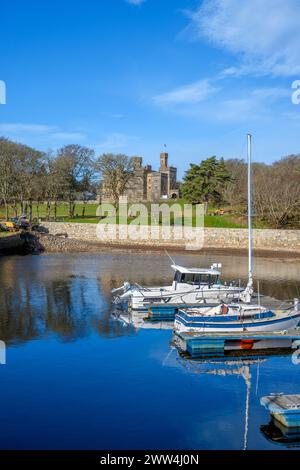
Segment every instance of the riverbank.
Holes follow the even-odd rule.
[[[165,254],[165,250],[171,253],[184,254],[191,254],[195,253],[194,251],[188,251],[183,248],[171,246],[165,247],[142,245],[135,246],[128,244],[106,244],[100,242],[96,243],[45,235],[38,235],[38,244],[44,248],[40,252],[55,254],[64,253],[74,254],[87,253],[105,253],[109,252],[130,253],[151,252],[156,253],[160,252]],[[253,249],[255,257],[272,258],[291,260],[300,260],[300,252],[294,252],[285,250],[259,249]],[[248,253],[247,249],[235,248],[227,248],[211,247],[196,251],[197,254],[201,253],[206,255],[217,254],[220,256],[236,256],[247,257]]]

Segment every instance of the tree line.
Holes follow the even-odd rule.
[[[254,217],[272,227],[277,228],[285,227],[300,228],[300,155],[289,155],[269,165],[264,163],[256,163],[252,164],[253,180],[253,201]],[[237,214],[247,215],[247,163],[241,159],[222,160],[212,157],[203,161],[198,165],[192,165],[185,175],[181,189],[184,198],[193,203],[204,203],[207,209],[208,205],[221,206],[229,206],[235,210]]]
[[[46,212],[48,219],[52,209],[56,219],[58,202],[68,202],[68,216],[73,219],[75,210],[75,202],[80,193],[83,204],[82,216],[85,216],[85,206],[91,193],[96,198],[99,191],[100,182],[105,179],[114,202],[118,201],[119,197],[124,191],[127,182],[133,170],[133,159],[121,154],[104,154],[96,158],[94,150],[87,147],[73,144],[64,146],[56,151],[43,152],[22,144],[14,142],[4,138],[0,138],[0,204],[5,205],[6,219],[9,215],[9,208],[12,207],[16,217],[20,214],[26,213],[29,219],[32,219],[34,204],[38,218],[40,205],[46,202],[47,207]]]
[[[9,214],[9,207],[13,208],[15,215],[26,213],[29,219],[32,219],[34,204],[38,218],[40,205],[46,203],[46,217],[49,218],[52,210],[57,217],[58,202],[68,203],[68,217],[73,218],[75,214],[75,203],[80,193],[83,203],[82,216],[84,217],[86,204],[91,194],[96,198],[100,193],[101,184],[105,181],[106,190],[111,196],[112,203],[116,204],[125,191],[134,170],[134,159],[122,154],[104,154],[97,157],[94,151],[87,147],[73,144],[64,146],[56,151],[43,152],[27,146],[0,137],[0,204],[4,205],[7,219]],[[255,217],[273,227],[300,227],[300,155],[290,155],[279,160],[270,165],[259,163],[253,163],[253,203]],[[185,174],[181,187],[181,193],[184,200],[193,204],[204,203],[207,211],[209,206],[228,206],[239,214],[247,214],[247,163],[240,159],[223,160],[214,156],[204,160],[198,165],[192,164]]]

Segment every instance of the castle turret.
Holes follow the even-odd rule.
[[[141,169],[142,167],[143,160],[142,157],[141,157],[135,156],[137,157],[133,157],[134,165],[134,169],[137,170]]]
[[[168,153],[163,152],[163,153],[160,154],[160,171],[164,171],[168,169]]]

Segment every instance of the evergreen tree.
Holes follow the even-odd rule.
[[[222,192],[226,183],[228,183],[232,178],[226,166],[223,158],[219,160],[214,156],[201,162],[199,165],[191,164],[189,169],[185,175],[182,186],[182,194],[185,199],[192,204],[205,203],[205,212],[207,212],[208,204],[212,202],[215,203],[220,203],[222,200]]]

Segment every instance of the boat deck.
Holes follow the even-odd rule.
[[[287,410],[297,410],[300,414],[300,394],[289,395],[279,394],[273,394],[275,395],[266,396],[261,399],[261,403],[265,406],[272,412],[283,412]]]
[[[208,339],[217,339],[215,338],[230,340],[241,340],[252,339],[256,340],[273,339],[281,339],[300,340],[300,329],[295,329],[287,332],[277,331],[254,332],[233,332],[229,333],[223,332],[217,332],[211,333],[205,332],[201,333],[201,332],[180,333],[176,332],[176,335],[185,340],[194,339],[199,339],[203,338]]]
[[[261,398],[261,403],[270,413],[273,418],[282,425],[288,428],[293,428],[300,429],[300,394],[286,395],[280,393],[267,396]]]

